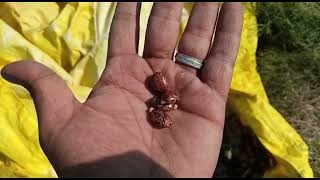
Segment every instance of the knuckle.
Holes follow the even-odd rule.
[[[207,54],[208,50],[207,48],[199,47],[201,46],[196,47],[196,46],[187,45],[187,43],[183,43],[182,41],[182,43],[179,47],[179,52],[187,55],[202,60],[204,60]]]
[[[125,12],[120,12],[115,15],[114,19],[118,20],[122,20],[130,22],[131,21],[136,19],[136,14],[131,12],[123,11]]]

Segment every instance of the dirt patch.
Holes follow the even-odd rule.
[[[233,113],[227,117],[224,133],[222,146],[217,167],[215,173],[213,177],[222,178],[236,177],[249,178],[254,178],[263,177],[265,171],[275,166],[276,162],[269,152],[265,149],[251,129],[242,125],[237,117]]]

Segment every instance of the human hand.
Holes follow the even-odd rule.
[[[118,3],[110,31],[107,66],[101,77],[85,102],[81,103],[77,100],[61,78],[48,68],[34,61],[20,61],[12,63],[4,67],[1,72],[2,76],[9,81],[23,86],[28,89],[35,103],[39,124],[39,134],[41,146],[59,176],[124,177],[212,177],[218,159],[223,132],[226,102],[239,45],[242,26],[243,10],[241,3],[224,3],[220,13],[214,40],[211,50],[210,45],[218,9],[218,3],[196,3],[193,9],[187,26],[178,46],[178,52],[206,61],[201,71],[176,63],[172,59],[178,36],[181,12],[183,7],[183,2],[171,3],[155,3],[150,16],[147,30],[143,58],[137,54],[139,25],[138,20],[140,8],[138,3]],[[173,118],[173,124],[169,128],[159,129],[153,128],[147,119],[148,107],[145,103],[154,96],[146,85],[147,79],[155,72],[163,72],[168,80],[171,90],[175,91],[181,98],[178,109],[167,113]]]

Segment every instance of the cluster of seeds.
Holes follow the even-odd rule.
[[[172,124],[172,120],[171,118],[166,112],[174,110],[178,108],[178,103],[180,99],[176,94],[170,91],[167,79],[165,77],[161,72],[155,72],[152,78],[151,87],[155,92],[158,95],[153,98],[152,105],[149,110],[150,115],[150,119],[153,124],[159,127],[164,128],[168,127]]]

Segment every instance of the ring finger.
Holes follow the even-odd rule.
[[[188,21],[187,25],[179,43],[178,48],[178,53],[180,53],[197,59],[203,61],[206,57],[209,51],[211,43],[212,36],[214,31],[214,28],[216,23],[216,19],[219,7],[219,2],[199,2],[194,4],[193,8]],[[195,74],[196,74],[197,70],[196,68],[186,65],[176,60],[177,63],[187,70]]]

